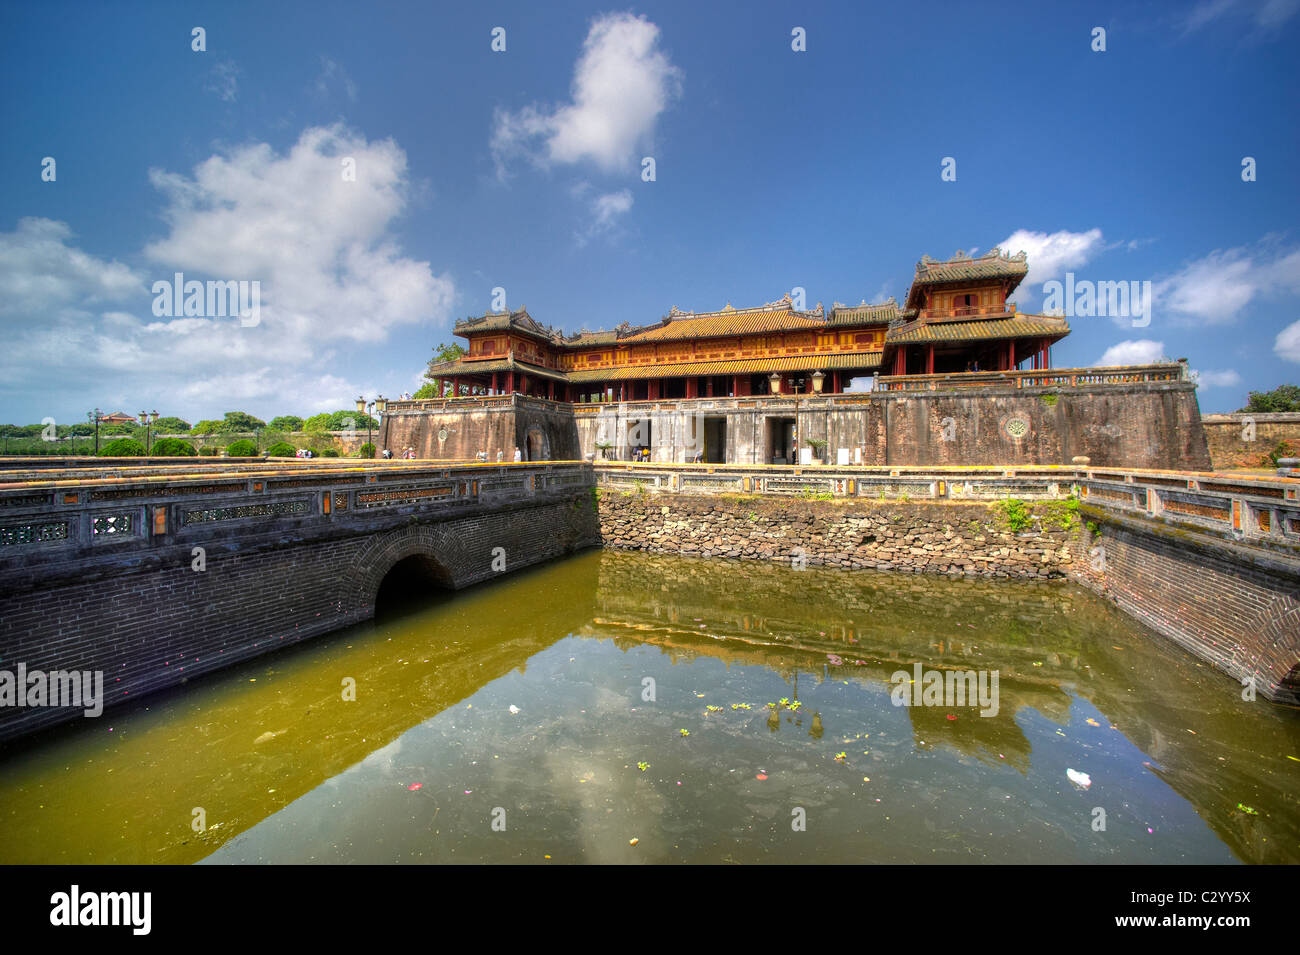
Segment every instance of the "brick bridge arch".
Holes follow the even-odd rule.
[[[435,580],[450,590],[459,586],[451,569],[456,564],[455,556],[461,549],[461,543],[441,525],[420,524],[394,529],[371,537],[351,560],[347,588],[347,606],[372,612],[381,583],[390,571],[402,560],[415,556],[427,558]]]
[[[1261,634],[1260,646],[1271,648],[1270,660],[1261,661],[1261,676],[1295,698],[1300,697],[1300,602],[1295,597],[1284,595],[1276,598],[1244,632]]]

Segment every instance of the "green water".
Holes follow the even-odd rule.
[[[0,863],[286,862],[1297,862],[1300,852],[1300,712],[1240,700],[1239,687],[1073,585],[977,581],[591,552],[395,613],[11,747],[0,755]],[[913,666],[999,672],[998,715],[958,706],[900,707],[891,702],[891,674]],[[1071,784],[1066,769],[1088,773],[1089,789]],[[348,679],[356,681],[355,702],[343,699]]]

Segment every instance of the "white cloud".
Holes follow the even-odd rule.
[[[1253,300],[1283,293],[1300,291],[1300,249],[1284,252],[1277,251],[1265,243],[1256,248],[1239,247],[1226,250],[1216,250],[1201,259],[1191,262],[1176,273],[1153,284],[1153,292],[1157,307],[1191,323],[1209,325],[1230,323]]]
[[[666,53],[658,49],[659,28],[644,18],[624,13],[604,15],[593,21],[574,71],[571,101],[551,109],[532,105],[515,112],[497,110],[491,145],[501,175],[508,159],[529,150],[535,141],[541,141],[547,163],[576,163],[587,159],[606,171],[625,169],[651,141],[659,117],[680,92],[682,72],[671,63]]]
[[[591,217],[585,229],[577,235],[579,245],[583,245],[595,236],[612,232],[615,228],[620,217],[624,215],[631,209],[634,200],[630,190],[624,189],[617,192],[600,195],[590,202]]]
[[[1057,231],[1053,233],[1035,232],[1023,229],[1018,230],[998,244],[1000,249],[1013,255],[1021,251],[1026,251],[1029,270],[1012,300],[1020,300],[1020,295],[1037,296],[1043,283],[1062,276],[1066,271],[1081,267],[1104,249],[1103,235],[1098,227],[1084,232]]]
[[[67,223],[29,216],[20,220],[14,233],[0,233],[0,320],[13,316],[47,313],[72,306],[108,301],[119,301],[145,290],[144,280],[118,261],[103,261],[67,244],[75,236]]]
[[[1190,373],[1200,388],[1221,387],[1235,387],[1241,385],[1241,377],[1235,370],[1230,369],[1226,370],[1216,370],[1194,371]]]
[[[1292,362],[1300,363],[1300,320],[1297,320],[1282,330],[1275,339],[1274,351],[1279,357]]]
[[[1135,365],[1157,363],[1164,355],[1164,342],[1142,339],[1122,341],[1110,347],[1093,365],[1098,366]]]
[[[0,380],[7,395],[50,394],[49,381],[83,382],[76,397],[90,403],[108,400],[104,392],[137,394],[145,401],[184,401],[183,414],[213,416],[241,401],[276,411],[346,408],[357,391],[376,392],[375,383],[349,382],[320,370],[340,363],[334,348],[382,341],[394,327],[416,323],[446,324],[455,290],[449,278],[433,275],[430,264],[406,258],[390,232],[394,221],[406,211],[408,186],[405,153],[391,141],[370,142],[337,126],[307,129],[288,153],[278,154],[266,143],[245,146],[200,162],[191,176],[154,170],[150,177],[167,200],[161,215],[169,231],[142,251],[151,268],[141,277],[119,263],[99,261],[71,245],[72,232],[64,223],[24,219],[14,233],[0,235],[0,313],[10,345],[0,356]],[[152,282],[171,279],[177,270],[187,279],[261,282],[261,323],[246,328],[237,320],[153,315]],[[342,180],[340,159],[347,155],[356,159],[357,181]]]

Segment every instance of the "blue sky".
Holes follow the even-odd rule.
[[[541,4],[9,3],[0,8],[0,90],[6,134],[0,142],[0,317],[8,344],[0,360],[0,421],[84,421],[87,409],[154,410],[195,420],[238,408],[265,417],[347,407],[354,396],[415,390],[434,345],[450,340],[453,320],[488,310],[495,287],[539,320],[570,331],[654,322],[670,310],[765,303],[801,286],[809,304],[903,298],[918,258],[1000,248],[1030,254],[1019,306],[1037,311],[1049,279],[1152,282],[1152,321],[1078,316],[1052,357],[1058,367],[1185,357],[1200,374],[1203,412],[1235,410],[1249,392],[1300,380],[1300,140],[1296,120],[1300,0],[1206,0],[1173,4],[816,4],[739,3]],[[259,320],[155,315],[153,284],[179,272],[188,280],[259,281]],[[942,181],[943,158],[956,160],[956,181]],[[1243,157],[1255,159],[1255,182],[1242,181]],[[642,180],[643,157],[654,157],[655,181]],[[794,28],[805,30],[806,51],[791,49]],[[505,51],[492,50],[494,27],[504,28]]]

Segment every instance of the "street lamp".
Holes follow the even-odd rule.
[[[811,376],[814,392],[814,393],[819,395],[822,393],[825,376],[819,369]]]
[[[91,413],[95,430],[95,455],[98,456],[99,448],[99,425],[102,412],[97,406]]]
[[[146,428],[146,456],[149,455],[151,448],[151,432],[152,424],[158,419],[159,413],[155,410],[152,413],[152,420],[149,412],[140,411],[139,421],[144,424]]]
[[[781,377],[778,372],[773,372],[769,379],[772,394],[779,394],[781,386]]]
[[[380,415],[382,420],[382,434],[381,441],[387,449],[388,444],[387,439],[387,420],[386,411],[387,399],[381,394],[376,397],[375,408]]]
[[[372,431],[371,420],[369,413],[370,409],[377,409],[382,413],[386,405],[386,400],[381,394],[375,400],[368,400],[361,396],[356,399],[356,408],[358,412],[365,415],[367,424],[367,445],[371,445],[371,435]]]

